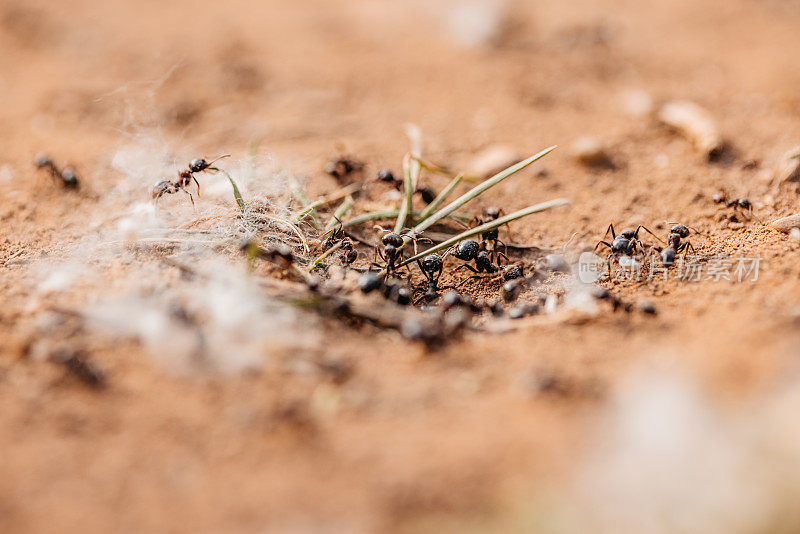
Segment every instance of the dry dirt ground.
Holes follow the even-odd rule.
[[[800,211],[800,198],[791,183],[776,188],[771,174],[781,155],[800,142],[800,4],[792,0],[536,2],[339,0],[194,2],[1,1],[0,9],[0,529],[7,532],[83,531],[263,532],[576,531],[697,532],[772,531],[769,525],[797,525],[770,506],[745,506],[795,495],[797,462],[777,463],[782,482],[774,486],[761,459],[783,458],[779,453],[749,454],[766,418],[783,451],[796,451],[796,436],[783,434],[797,409],[780,393],[796,384],[800,283],[799,243],[758,223]],[[208,284],[163,259],[175,254],[208,272],[244,272],[244,259],[230,249],[192,246],[195,237],[122,243],[148,220],[161,231],[196,229],[240,234],[227,182],[208,176],[196,211],[184,195],[173,195],[152,206],[149,187],[196,156],[230,153],[234,169],[257,139],[266,179],[241,180],[249,200],[269,199],[279,211],[286,201],[286,185],[275,176],[298,176],[313,199],[340,186],[322,171],[326,159],[345,153],[367,162],[367,178],[382,166],[398,170],[409,145],[402,126],[413,121],[423,132],[425,157],[453,168],[467,168],[479,152],[506,145],[523,156],[559,144],[544,160],[485,195],[469,213],[494,203],[509,212],[549,198],[568,197],[573,203],[510,225],[512,239],[549,248],[594,246],[608,225],[646,225],[663,238],[669,220],[697,228],[691,239],[699,253],[762,258],[757,282],[604,283],[628,302],[652,301],[659,315],[612,313],[608,307],[580,322],[558,314],[520,320],[511,332],[471,334],[431,352],[391,331],[351,326],[279,305],[265,310],[248,287],[233,290],[218,279]],[[723,158],[711,163],[684,138],[658,124],[646,109],[674,99],[692,100],[709,110],[729,145]],[[189,327],[158,329],[172,297],[216,318],[205,340],[217,360],[199,370],[180,364]],[[31,164],[40,150],[76,167],[83,182],[80,191],[66,191]],[[570,144],[587,134],[603,140],[615,166],[587,168],[570,157]],[[714,204],[710,197],[721,190],[753,201],[755,218],[731,221],[732,210]],[[59,360],[77,354],[103,371],[104,388],[81,382],[79,363]],[[542,372],[565,387],[548,392],[534,386]],[[424,173],[428,184],[441,189],[447,179]]]

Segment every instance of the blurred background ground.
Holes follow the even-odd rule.
[[[732,223],[710,197],[721,189],[752,199],[757,216],[768,221],[800,209],[796,190],[772,186],[772,170],[786,151],[800,142],[799,2],[784,0],[709,2],[410,0],[165,2],[0,1],[0,303],[0,526],[8,532],[61,530],[353,532],[372,531],[572,531],[701,532],[772,532],[798,524],[780,503],[797,495],[797,441],[791,431],[797,358],[799,244],[754,222]],[[484,150],[503,145],[525,156],[555,143],[561,146],[536,168],[488,193],[485,200],[511,211],[552,197],[570,197],[572,205],[511,225],[516,240],[560,248],[576,233],[575,244],[593,246],[608,225],[646,224],[661,235],[674,220],[700,229],[693,242],[701,252],[760,256],[762,272],[757,283],[671,282],[615,287],[625,298],[655,302],[657,318],[604,313],[584,324],[533,322],[502,336],[471,335],[430,355],[391,333],[308,325],[317,356],[349,361],[353,375],[344,385],[331,384],[325,374],[292,363],[292,352],[258,372],[188,377],[171,372],[150,346],[89,330],[74,338],[108,374],[108,387],[95,392],[63,378],[59,369],[30,353],[31,338],[47,331],[47,305],[85,305],[93,296],[41,289],[42,265],[57,265],[73,245],[115,225],[133,202],[147,202],[152,183],[147,150],[125,151],[132,146],[172,151],[178,165],[197,155],[244,154],[255,139],[278,171],[305,178],[312,197],[337,188],[321,168],[330,156],[352,154],[368,163],[368,173],[385,166],[398,170],[408,144],[402,125],[412,121],[422,129],[426,157],[464,169]],[[723,161],[710,163],[685,140],[654,122],[651,110],[672,99],[689,99],[708,109],[731,147]],[[79,195],[67,195],[34,171],[31,160],[39,150],[77,166],[86,185]],[[585,134],[602,139],[615,167],[588,168],[571,159],[568,146]],[[565,395],[541,395],[529,381],[542,368],[573,385]],[[105,293],[126,283],[131,263],[104,264]],[[161,205],[191,217],[184,198]]]

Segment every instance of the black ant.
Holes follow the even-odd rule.
[[[378,255],[385,262],[385,266],[387,276],[395,272],[397,268],[397,264],[402,258],[402,250],[405,243],[401,236],[393,232],[387,232],[381,239],[383,246],[382,251],[380,247],[376,248],[376,259]],[[381,266],[373,261],[373,264],[380,267]]]
[[[348,266],[355,262],[358,256],[358,252],[355,250],[353,240],[343,232],[341,221],[339,225],[335,228],[328,232],[328,236],[322,243],[323,252],[328,250],[339,243],[339,248],[345,253],[342,257],[342,261],[345,266]]]
[[[438,297],[438,282],[443,272],[443,261],[441,257],[434,253],[425,256],[422,261],[416,260],[427,281],[427,291],[415,301],[415,304],[423,300],[432,300]]]
[[[682,224],[675,224],[671,228],[667,238],[668,246],[661,251],[662,263],[668,267],[674,264],[675,256],[684,251],[691,249],[692,252],[695,252],[694,246],[688,241],[681,242],[681,240],[689,236],[690,232],[689,228]]]
[[[507,254],[497,253],[497,246],[502,243],[505,248],[506,244],[499,240],[499,229],[495,228],[481,233],[481,241],[480,245],[482,250],[486,250],[490,255],[491,261],[494,262],[497,255],[502,255],[508,260]],[[476,223],[479,225],[495,221],[504,214],[502,209],[494,207],[485,208],[483,218],[476,218]]]
[[[485,273],[492,274],[498,271],[499,267],[493,263],[490,254],[484,250],[481,250],[481,246],[475,241],[470,239],[465,239],[457,244],[453,252],[453,256],[466,262],[475,261],[475,268],[467,263],[463,264],[456,269],[466,268],[475,273]]]
[[[58,181],[60,181],[65,188],[77,189],[79,185],[79,181],[76,172],[70,167],[66,167],[62,170],[60,170],[48,155],[41,153],[35,157],[34,164],[39,168],[47,169],[51,176]]]
[[[190,161],[187,169],[179,172],[179,177],[176,181],[163,180],[155,184],[152,191],[152,198],[155,200],[166,194],[172,194],[179,191],[183,191],[188,194],[193,206],[194,200],[192,195],[186,188],[194,181],[197,187],[197,195],[200,196],[200,185],[194,174],[200,172],[210,172],[215,173],[221,170],[213,166],[213,163],[223,158],[229,157],[231,155],[222,155],[210,161],[200,158],[196,158]]]
[[[749,216],[753,216],[753,207],[751,202],[746,198],[728,198],[725,193],[718,193],[712,196],[714,202],[718,204],[724,204],[729,208],[733,208],[741,213],[747,212]]]
[[[617,236],[614,229],[613,224],[609,224],[605,234],[603,240],[599,241],[595,247],[595,252],[601,244],[607,246],[611,251],[609,258],[609,263],[612,257],[616,258],[622,256],[633,257],[640,248],[644,248],[638,236],[639,232],[643,229],[661,241],[652,231],[640,224],[635,230],[629,228],[624,230]],[[612,237],[612,242],[609,244],[605,239],[610,230]]]

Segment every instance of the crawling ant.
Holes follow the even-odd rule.
[[[415,304],[423,300],[432,300],[438,297],[438,282],[443,272],[443,261],[441,257],[434,253],[425,256],[422,261],[416,260],[427,281],[427,291],[415,301]]]
[[[46,169],[55,180],[60,181],[65,188],[73,189],[77,189],[79,185],[79,181],[74,169],[70,167],[66,167],[62,170],[59,170],[53,160],[47,155],[42,152],[35,157],[34,164],[41,169]]]
[[[270,261],[286,268],[292,265],[295,261],[295,257],[290,247],[282,243],[277,244],[269,247],[262,247],[257,241],[247,240],[241,246],[241,250],[252,257],[256,257]]]
[[[502,243],[505,248],[506,244],[499,240],[499,228],[495,228],[481,233],[481,241],[480,245],[482,250],[489,252],[490,258],[493,263],[496,259],[496,255],[501,255],[508,260],[506,254],[497,252],[497,246]],[[482,218],[476,218],[476,223],[479,225],[495,221],[504,214],[502,209],[494,207],[485,208]]]
[[[661,251],[662,264],[668,267],[674,264],[674,261],[677,254],[691,249],[692,252],[695,252],[694,246],[688,241],[680,241],[690,235],[690,229],[682,224],[675,224],[671,228],[667,238],[668,246]]]
[[[378,255],[385,262],[385,266],[387,276],[395,272],[397,268],[397,264],[402,260],[402,250],[405,243],[401,236],[393,232],[387,232],[381,239],[383,246],[382,250],[380,247],[376,248],[376,259]],[[380,267],[381,266],[373,261],[373,264]]]
[[[725,204],[725,206],[741,213],[747,212],[748,216],[753,216],[753,207],[751,202],[746,198],[729,198],[726,194],[721,192],[713,195],[713,201],[717,204]]]
[[[213,163],[223,158],[229,157],[231,155],[222,155],[210,161],[210,162],[202,158],[196,158],[191,160],[186,170],[179,171],[177,180],[173,181],[163,180],[155,184],[151,194],[153,199],[156,200],[165,194],[171,194],[182,191],[189,195],[192,205],[194,206],[194,200],[192,195],[186,188],[194,181],[197,187],[197,195],[200,196],[200,184],[194,174],[200,172],[210,172],[215,173],[221,170],[213,166]]]
[[[358,256],[358,252],[354,249],[354,244],[351,238],[343,232],[341,221],[338,226],[330,231],[328,236],[322,243],[322,247],[323,251],[327,251],[338,244],[340,249],[343,251],[342,261],[345,266],[348,266],[355,262]]]
[[[457,244],[453,252],[453,256],[466,262],[475,261],[475,268],[468,263],[464,263],[455,270],[466,268],[475,273],[486,273],[491,274],[496,273],[499,269],[493,262],[488,252],[482,250],[480,245],[476,241],[469,239],[465,239]]]
[[[661,241],[652,231],[640,224],[635,230],[630,228],[625,229],[618,235],[616,235],[613,224],[609,224],[603,239],[596,244],[595,252],[600,245],[606,245],[611,250],[608,260],[610,264],[611,257],[616,258],[623,256],[632,258],[643,245],[638,236],[641,229],[643,229]],[[608,243],[605,239],[609,232],[612,234],[612,242]]]

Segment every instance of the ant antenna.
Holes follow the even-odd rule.
[[[213,164],[215,162],[221,159],[226,158],[232,156],[229,154],[225,154],[220,156],[219,156],[209,162],[208,163],[209,166]]]

